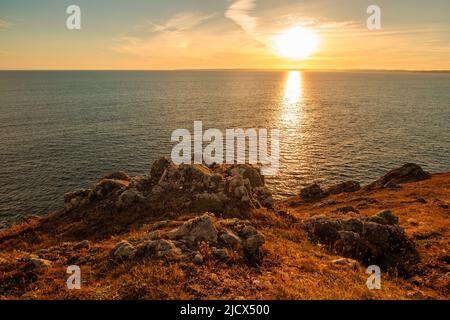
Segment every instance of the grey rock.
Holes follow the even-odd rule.
[[[133,258],[136,253],[136,248],[128,242],[126,241],[121,241],[123,242],[118,243],[114,249],[113,250],[113,255],[116,259],[117,258],[125,260]]]
[[[408,163],[399,168],[392,170],[382,177],[368,185],[366,188],[370,190],[379,188],[388,187],[392,188],[394,186],[402,183],[422,181],[423,180],[430,179],[431,175],[423,170],[419,165],[412,163]]]
[[[300,190],[300,195],[303,200],[307,202],[314,202],[322,199],[328,196],[328,194],[324,191],[321,188],[318,184],[312,184]]]
[[[345,257],[355,259],[367,265],[372,264],[376,264],[383,268],[394,268],[401,274],[407,275],[419,261],[420,257],[413,242],[406,236],[404,231],[398,224],[398,218],[393,215],[390,211],[382,211],[376,215],[369,217],[365,217],[342,220],[333,220],[327,217],[317,217],[305,220],[303,223],[303,227],[311,241],[315,243],[319,243],[327,245],[337,253]]]
[[[211,216],[207,215],[204,215],[199,217],[191,219],[176,229],[170,231],[167,235],[169,239],[183,239],[191,243],[197,243],[203,241],[210,243],[217,243],[217,230],[216,230]]]

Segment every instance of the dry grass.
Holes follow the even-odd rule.
[[[450,287],[449,249],[450,209],[442,207],[444,203],[450,204],[450,174],[435,174],[431,180],[403,185],[400,190],[362,191],[330,197],[339,203],[321,206],[306,204],[297,199],[291,199],[277,204],[275,211],[255,210],[251,217],[252,222],[266,237],[261,265],[253,268],[237,257],[223,263],[212,257],[209,246],[204,245],[201,249],[206,261],[199,266],[182,259],[149,259],[120,263],[110,260],[109,253],[116,243],[123,239],[135,239],[145,234],[149,223],[158,219],[155,213],[144,214],[137,210],[124,217],[113,215],[103,224],[105,218],[97,208],[77,218],[57,215],[15,226],[0,235],[0,297],[6,299],[279,299],[448,299]],[[324,214],[343,218],[357,215],[331,213],[332,209],[349,205],[359,208],[361,215],[370,215],[385,209],[391,209],[400,219],[400,223],[410,237],[414,238],[422,259],[415,276],[409,279],[401,279],[392,274],[383,274],[381,290],[369,290],[365,284],[367,276],[363,265],[354,270],[346,266],[333,265],[332,260],[339,258],[325,248],[310,243],[296,222],[317,214]],[[66,286],[66,267],[71,264],[80,265],[82,272],[82,290],[68,290]],[[37,253],[42,257],[52,261],[51,267],[40,271],[32,268],[25,262],[30,253]],[[72,250],[73,243],[89,238],[93,243],[90,248]]]

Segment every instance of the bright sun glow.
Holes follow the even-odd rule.
[[[275,46],[278,53],[281,56],[292,59],[303,59],[308,57],[316,51],[318,46],[318,38],[314,31],[301,27],[298,27],[287,30],[278,36],[275,40]]]

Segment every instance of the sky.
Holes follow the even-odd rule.
[[[0,69],[153,69],[232,69],[236,68],[253,69],[327,69],[450,70],[450,0],[444,0],[264,0],[94,0],[1,0],[0,5]],[[280,55],[275,44],[278,36],[295,27],[306,28],[313,31],[318,40],[318,46],[312,55],[298,59],[288,58]],[[368,5],[377,4],[381,10],[381,30],[369,30],[366,25]],[[81,30],[68,30],[66,25],[68,5],[78,5],[81,10]]]

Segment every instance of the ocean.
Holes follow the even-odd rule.
[[[148,174],[153,161],[162,156],[169,157],[174,144],[170,139],[174,129],[185,128],[193,131],[194,121],[202,120],[204,130],[211,128],[276,128],[280,130],[280,168],[277,175],[266,178],[267,185],[278,199],[297,194],[302,186],[314,182],[328,185],[344,180],[353,179],[366,183],[407,162],[414,162],[431,172],[450,171],[450,73],[376,72],[236,71],[1,71],[0,76],[0,222],[6,223],[27,215],[38,215],[63,208],[63,193],[88,186],[107,173],[122,169],[133,175]]]

